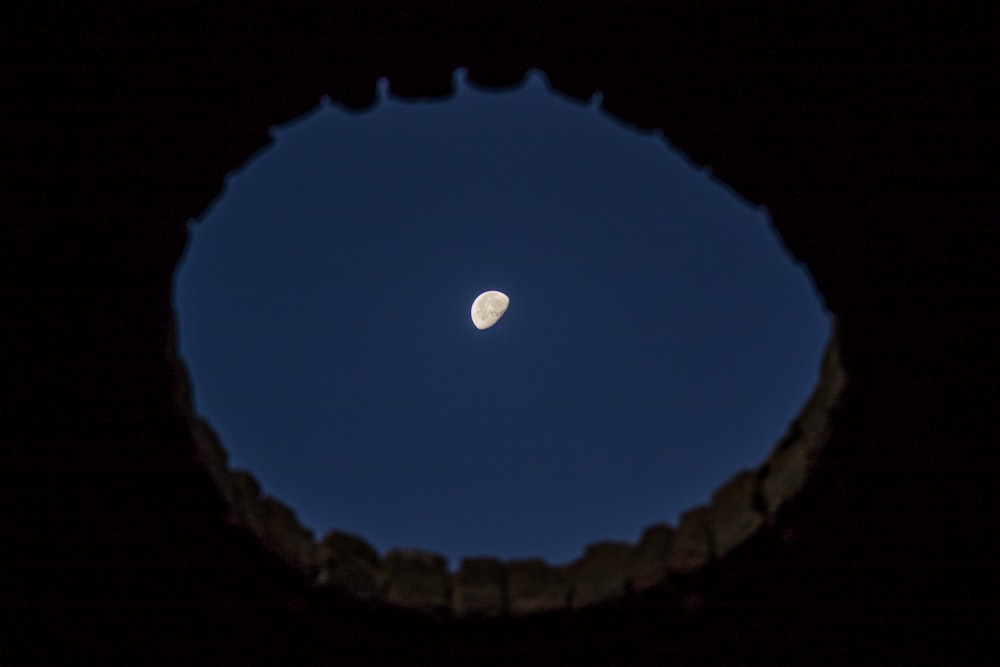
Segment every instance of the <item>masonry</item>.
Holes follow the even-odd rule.
[[[207,421],[193,415],[186,376],[178,379],[182,394],[179,398],[190,418],[198,459],[207,468],[225,501],[228,521],[250,532],[267,550],[281,558],[316,586],[334,588],[368,601],[388,603],[436,615],[470,617],[517,615],[586,607],[666,584],[670,576],[695,570],[715,559],[723,558],[771,520],[784,502],[802,490],[810,469],[829,438],[839,399],[847,381],[839,360],[838,340],[831,338],[821,366],[817,386],[768,458],[755,470],[741,470],[719,486],[708,505],[689,508],[676,528],[665,523],[648,526],[637,544],[613,541],[594,542],[571,564],[554,567],[537,558],[505,562],[492,558],[471,558],[463,560],[457,572],[448,573],[443,555],[415,550],[391,550],[383,559],[362,537],[333,530],[316,543],[312,533],[301,525],[292,509],[273,497],[265,496],[250,471],[229,469],[226,450]]]
[[[845,1],[823,16],[808,16],[764,2],[741,14],[724,2],[619,3],[560,13],[534,8],[423,10],[374,2],[340,13],[293,6],[262,13],[224,1],[157,17],[42,7],[4,21],[0,228],[3,378],[0,477],[0,664],[116,663],[445,664],[743,664],[977,664],[997,618],[1000,517],[992,498],[1000,466],[995,451],[994,287],[988,280],[999,238],[995,72],[986,65],[989,21],[971,11],[955,17],[933,3],[880,24],[872,38],[866,4]],[[223,177],[268,144],[268,128],[300,116],[325,96],[358,110],[374,104],[377,78],[388,77],[394,94],[411,97],[447,96],[457,66],[478,86],[507,87],[538,67],[561,93],[586,101],[599,91],[606,111],[636,128],[660,128],[674,145],[752,203],[766,205],[783,242],[808,269],[837,324],[815,393],[766,462],[721,481],[710,505],[690,511],[678,526],[652,525],[637,544],[594,542],[566,569],[535,561],[468,560],[449,573],[435,553],[374,553],[361,536],[333,533],[313,540],[280,502],[262,496],[251,475],[230,470],[209,425],[193,416],[185,371],[177,356],[170,288],[190,218],[200,216],[222,189]]]

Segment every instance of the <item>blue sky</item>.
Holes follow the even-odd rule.
[[[381,552],[400,546],[438,551],[455,567],[463,555],[539,556],[558,564],[577,558],[586,544],[602,539],[636,540],[647,524],[676,520],[681,511],[707,501],[712,490],[738,470],[760,464],[814,386],[830,322],[807,273],[786,254],[763,209],[752,207],[678,153],[659,135],[634,131],[599,110],[550,92],[542,75],[532,73],[521,87],[502,92],[476,89],[458,72],[457,94],[447,101],[406,101],[393,98],[382,81],[382,102],[361,114],[324,102],[305,117],[275,129],[273,144],[228,177],[223,194],[197,222],[176,279],[180,348],[193,378],[196,409],[218,430],[235,466],[251,469],[267,493],[285,501],[318,536],[333,528],[362,535]],[[508,294],[511,307],[495,327],[480,332],[468,314],[475,295],[491,288]]]

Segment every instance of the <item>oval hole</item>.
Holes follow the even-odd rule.
[[[786,253],[763,208],[750,205],[679,154],[658,134],[637,132],[601,112],[598,102],[582,104],[551,93],[543,77],[534,72],[514,91],[482,91],[457,74],[456,94],[448,100],[403,101],[390,96],[360,115],[325,103],[307,116],[275,130],[273,143],[227,179],[225,192],[197,224],[176,281],[181,353],[192,373],[196,408],[218,431],[235,467],[250,469],[268,493],[291,506],[305,525],[321,534],[332,528],[364,535],[378,550],[410,546],[442,553],[454,564],[463,556],[540,557],[557,564],[577,558],[585,544],[601,539],[636,540],[642,529],[704,502],[723,480],[762,463],[814,387],[830,322],[805,270]],[[472,300],[486,289],[509,294],[510,308],[496,326],[480,332],[469,319]]]

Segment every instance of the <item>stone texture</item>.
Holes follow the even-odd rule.
[[[377,551],[361,537],[333,530],[325,536],[320,543],[317,552],[318,570],[317,583],[343,589],[363,599],[374,598],[378,593],[378,573],[379,563]]]
[[[647,527],[643,533],[638,544],[632,552],[627,567],[628,577],[631,587],[637,591],[642,591],[664,583],[667,579],[668,573],[668,557],[674,537],[674,530],[668,524],[660,523]]]
[[[244,526],[261,539],[265,534],[263,511],[263,500],[259,484],[251,474],[244,470],[235,470],[228,475],[228,483],[224,490],[225,497],[231,508],[230,520],[239,525]]]
[[[229,521],[234,524],[250,531],[272,551],[298,570],[310,576],[314,576],[316,564],[316,546],[312,531],[303,527],[292,510],[280,501],[268,496],[262,496],[260,485],[251,474],[242,470],[236,470],[226,475],[223,494],[230,508]]]
[[[263,499],[261,516],[263,529],[262,538],[267,546],[288,562],[311,578],[315,576],[317,549],[312,531],[302,526],[294,512],[287,505],[269,496]]]
[[[443,612],[450,609],[451,597],[451,583],[447,568],[446,560],[439,554],[418,550],[390,550],[383,560],[380,581],[386,600],[402,607],[429,612]]]
[[[825,433],[828,427],[828,419],[830,414],[847,383],[847,379],[842,364],[839,351],[840,341],[836,333],[837,325],[835,320],[834,327],[835,331],[825,351],[821,366],[819,380],[796,421],[799,431],[809,437]]]
[[[314,573],[317,566],[317,546],[312,532],[301,525],[293,510],[277,499],[263,496],[260,485],[250,472],[243,470],[230,471],[227,465],[228,457],[216,433],[205,420],[196,417],[191,423],[197,459],[209,473],[228,505],[230,521],[246,528],[266,543],[269,548],[302,572]]]
[[[563,609],[567,607],[570,590],[570,583],[565,567],[553,567],[539,559],[525,559],[508,562],[507,570],[508,608],[511,615],[519,615]]]
[[[192,435],[195,443],[195,452],[197,459],[209,473],[219,489],[225,494],[231,483],[228,465],[228,454],[223,447],[219,437],[205,419],[195,418],[191,420]]]
[[[861,22],[871,4],[854,0],[792,12],[713,1],[661,3],[650,13],[608,1],[565,21],[538,2],[529,7],[467,3],[452,15],[395,2],[357,3],[333,17],[285,3],[263,13],[218,0],[207,23],[182,11],[167,27],[139,12],[66,11],[44,1],[18,4],[14,21],[6,20],[2,139],[3,354],[0,587],[3,664],[136,664],[196,664],[222,656],[228,664],[686,664],[839,664],[978,664],[994,653],[999,520],[991,504],[1000,472],[995,450],[995,283],[997,105],[993,23],[952,3],[889,17],[873,32]],[[189,415],[177,415],[176,366],[162,359],[173,343],[172,280],[188,234],[186,221],[202,214],[232,172],[269,143],[268,130],[313,108],[322,94],[354,110],[375,102],[378,76],[411,96],[444,95],[459,64],[478,86],[516,86],[527,67],[541,67],[558,93],[583,101],[602,90],[604,111],[638,128],[663,128],[668,142],[754,204],[766,205],[788,251],[807,266],[826,305],[842,323],[847,389],[826,454],[814,461],[821,484],[803,486],[793,511],[772,515],[775,527],[721,561],[711,580],[685,577],[684,603],[665,591],[640,608],[626,600],[591,614],[553,613],[550,622],[518,618],[497,635],[407,617],[346,600],[290,607],[304,585],[217,514],[221,496],[195,460]],[[678,608],[720,605],[725,614],[692,614],[678,623]],[[497,197],[517,197],[498,182]]]
[[[570,569],[571,584],[570,607],[579,608],[596,603],[620,598],[626,593],[629,575],[626,567],[632,555],[633,547],[627,543],[606,541],[589,545],[581,559],[573,563]]]
[[[759,481],[757,472],[743,471],[732,478],[713,493],[711,501],[710,529],[716,556],[723,556],[745,540],[763,525],[764,517],[755,505]]]
[[[772,513],[786,500],[798,493],[804,485],[816,457],[829,437],[828,418],[846,384],[846,377],[839,358],[839,341],[835,336],[827,347],[821,367],[821,376],[816,388],[808,399],[786,435],[777,445],[763,468],[761,494],[768,512]]]
[[[796,429],[792,434],[786,437],[770,457],[763,468],[764,476],[761,483],[761,493],[768,513],[774,513],[781,503],[797,494],[803,487],[813,460],[815,438],[802,436]]]
[[[683,573],[693,571],[707,562],[713,556],[712,538],[710,530],[711,522],[711,509],[706,506],[700,506],[683,513],[671,544],[668,559],[669,570]]]
[[[490,617],[499,615],[506,610],[506,579],[504,564],[498,558],[465,558],[453,579],[453,593],[452,606],[455,614],[459,617],[482,616]]]

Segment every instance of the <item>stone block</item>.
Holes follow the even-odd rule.
[[[606,541],[589,545],[581,559],[574,563],[570,570],[571,584],[570,607],[579,608],[600,602],[620,598],[626,593],[628,582],[628,572],[626,567],[632,554],[633,547],[627,543]]]
[[[505,590],[506,580],[504,566],[498,558],[464,558],[460,568],[453,578],[453,591],[452,606],[456,615],[460,617],[481,616],[491,617],[499,615],[505,611]]]
[[[763,523],[764,517],[754,505],[756,495],[758,488],[758,476],[756,472],[744,471],[739,473],[716,490],[712,496],[710,529],[716,556],[723,556],[759,529]]]
[[[668,570],[678,572],[689,572],[696,569],[706,563],[713,556],[711,529],[711,509],[706,506],[699,506],[684,513],[681,517],[680,522],[671,544],[668,557]]]
[[[835,335],[828,345],[821,369],[821,376],[816,388],[800,412],[789,432],[777,446],[765,465],[761,493],[768,513],[772,514],[786,500],[798,493],[804,485],[812,464],[829,437],[829,417],[847,383],[847,378],[840,361],[837,341]]]
[[[264,532],[263,539],[266,545],[285,560],[301,571],[313,576],[317,563],[317,549],[312,531],[302,526],[297,517],[291,509],[279,501],[271,497],[265,497],[263,501],[263,518]]]
[[[813,437],[826,431],[829,414],[835,405],[839,396],[846,384],[846,376],[840,363],[836,340],[831,340],[827,348],[822,365],[819,380],[816,387],[804,405],[796,419],[796,427],[800,433]]]
[[[230,505],[232,516],[234,522],[251,530],[258,539],[262,539],[264,535],[263,504],[261,489],[257,481],[249,472],[242,470],[234,470],[228,476],[224,493]]]
[[[546,611],[567,608],[569,592],[569,580],[565,567],[553,567],[538,559],[510,561],[507,566],[508,611],[513,615],[521,615]]]
[[[346,590],[358,597],[371,598],[378,595],[377,573],[379,564],[377,551],[360,537],[337,531],[332,531],[325,536],[318,546],[318,564],[319,572],[316,580],[318,584],[332,586]]]
[[[388,601],[399,606],[431,612],[442,612],[450,609],[451,597],[451,583],[445,558],[439,554],[417,550],[393,550],[388,552],[382,564],[382,571],[380,579]]]
[[[194,418],[191,422],[192,434],[195,445],[195,454],[196,458],[212,477],[218,489],[224,494],[226,487],[229,482],[228,455],[223,447],[219,438],[212,428],[204,419]]]
[[[814,438],[804,435],[790,440],[774,452],[765,465],[763,478],[761,482],[761,492],[768,515],[774,513],[780,504],[798,493],[804,485],[813,459],[814,449]]]
[[[632,552],[627,568],[628,577],[633,590],[642,591],[665,582],[667,578],[668,566],[668,556],[674,536],[674,531],[668,524],[660,523],[648,527],[643,533],[638,544]]]

